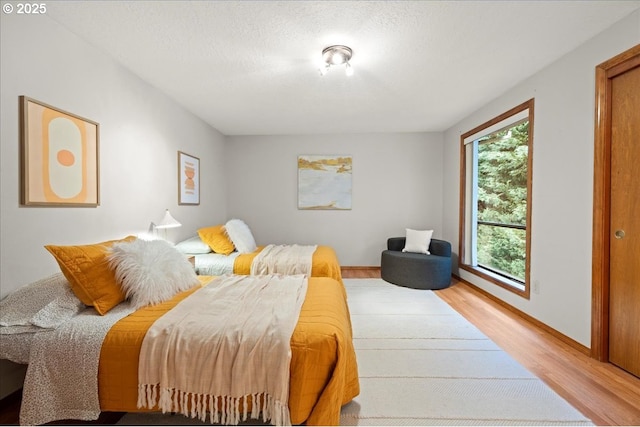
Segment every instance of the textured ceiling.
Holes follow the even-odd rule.
[[[120,63],[226,135],[256,135],[329,133],[442,131],[640,7],[640,1],[249,1],[110,1],[50,1],[46,14]],[[318,72],[322,48],[332,44],[346,44],[353,49],[354,76],[346,77],[342,69],[333,69],[322,78]]]

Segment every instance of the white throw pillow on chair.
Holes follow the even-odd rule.
[[[405,246],[402,252],[408,252],[417,253],[430,254],[429,249],[431,238],[434,230],[415,230],[406,228],[406,239]]]

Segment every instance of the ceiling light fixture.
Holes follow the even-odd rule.
[[[325,75],[331,66],[345,65],[345,73],[348,77],[353,75],[353,68],[349,62],[353,54],[352,49],[343,45],[334,45],[326,48],[322,51],[322,55],[325,65],[319,69],[321,75]]]

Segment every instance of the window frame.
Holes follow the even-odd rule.
[[[532,98],[461,135],[460,140],[460,193],[459,216],[459,249],[458,264],[459,268],[527,299],[530,299],[531,234],[533,161],[534,100]],[[467,220],[467,153],[465,142],[468,138],[499,124],[506,122],[511,118],[527,110],[529,124],[528,131],[527,172],[527,194],[526,201],[527,205],[526,220],[525,271],[525,278],[524,283],[507,278],[482,267],[466,264]],[[514,119],[508,126],[517,123],[518,119]],[[468,221],[474,221],[472,217]],[[523,285],[525,289],[520,289]]]

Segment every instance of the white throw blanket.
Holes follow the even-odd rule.
[[[307,288],[306,276],[265,275],[261,276],[222,276],[188,297],[154,323],[145,336],[141,349],[139,365],[138,407],[150,408],[157,404],[163,412],[176,412],[205,421],[209,407],[210,423],[236,424],[247,419],[247,398],[252,402],[251,418],[257,419],[261,412],[263,420],[278,425],[290,425],[288,402],[291,354],[290,341],[298,319]],[[242,403],[244,410],[241,414],[239,407]]]
[[[267,245],[254,259],[250,268],[251,275],[270,274],[284,274],[291,275],[300,274],[311,275],[312,263],[312,258],[317,246],[313,245],[306,246],[294,244],[295,245]]]

